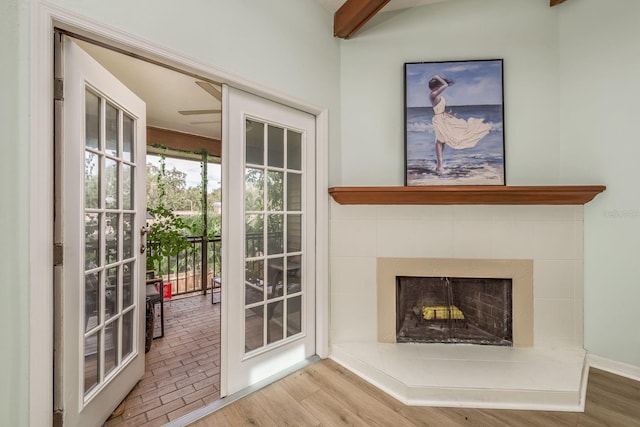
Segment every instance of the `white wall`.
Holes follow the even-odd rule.
[[[504,63],[505,123],[507,182],[512,185],[605,184],[609,189],[585,207],[585,346],[590,352],[640,367],[640,334],[634,334],[640,298],[640,226],[640,195],[636,174],[640,145],[636,124],[640,91],[640,29],[636,18],[640,15],[640,3],[635,0],[570,0],[551,9],[547,0],[456,0],[378,16],[357,36],[341,44],[342,154],[342,185],[403,185],[403,62],[503,58]]]
[[[585,207],[585,346],[589,351],[605,358],[640,366],[640,336],[638,332],[640,304],[640,198],[638,171],[640,155],[640,136],[638,129],[640,90],[640,3],[636,0],[610,0],[606,2],[595,0],[572,0],[559,7],[559,64],[561,139],[559,156],[562,182],[606,184],[608,190]]]
[[[28,251],[28,199],[29,189],[28,168],[27,83],[27,57],[24,53],[28,46],[25,34],[28,29],[25,25],[28,20],[28,10],[23,0],[5,0],[0,3],[0,129],[3,133],[0,137],[0,232],[1,240],[0,255],[0,425],[13,426],[27,425],[28,416],[28,328],[29,324],[28,295],[28,271],[27,267]]]
[[[504,59],[505,129],[507,165],[507,182],[512,185],[525,184],[548,184],[557,182],[559,173],[558,144],[559,140],[557,94],[557,13],[542,0],[456,0],[383,15],[354,38],[341,44],[342,144],[342,185],[400,185],[404,184],[403,63],[410,62],[480,59]]]

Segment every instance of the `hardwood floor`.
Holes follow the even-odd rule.
[[[212,414],[190,425],[195,427],[228,426],[389,426],[397,427],[406,426],[541,426],[582,426],[586,427],[597,426],[627,427],[640,426],[640,383],[599,370],[590,369],[585,413],[546,412],[419,407],[409,407],[390,397],[331,360],[323,360],[307,367]]]

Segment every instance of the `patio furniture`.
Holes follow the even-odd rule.
[[[164,309],[163,286],[163,278],[148,278],[146,281],[146,295],[149,300],[154,308],[156,304],[160,304],[160,332],[161,332],[159,336],[153,336],[153,339],[160,338],[164,337]]]

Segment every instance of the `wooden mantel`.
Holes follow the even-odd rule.
[[[401,187],[329,187],[329,193],[337,203],[347,205],[392,205],[473,205],[477,204],[484,205],[584,205],[605,190],[606,186],[594,185],[592,186],[447,186]]]

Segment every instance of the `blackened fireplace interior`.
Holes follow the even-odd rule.
[[[512,279],[434,277],[413,277],[401,276],[396,278],[396,342],[443,343],[463,343],[487,345],[513,346],[512,328]]]

